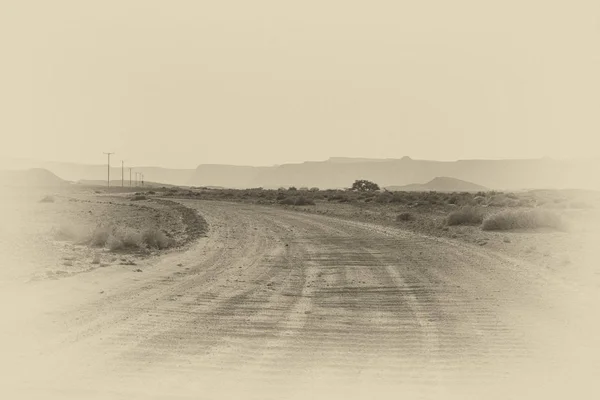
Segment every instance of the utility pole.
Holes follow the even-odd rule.
[[[132,172],[132,168],[129,168],[129,185],[131,188],[132,184],[132,180],[131,176]]]
[[[124,162],[122,159],[122,189],[124,186]]]
[[[110,187],[110,156],[116,153],[107,152],[102,153],[105,154],[106,154],[108,159],[107,168],[107,184],[108,190]]]
[[[142,172],[141,177],[141,182],[143,188],[144,185],[144,176]]]

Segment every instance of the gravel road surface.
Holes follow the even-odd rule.
[[[205,201],[181,200],[184,205],[198,210],[210,225],[208,235],[184,250],[153,259],[142,265],[104,268],[56,281],[32,282],[1,293],[0,298],[6,323],[2,340],[4,389],[15,398],[122,398],[126,399],[305,398],[529,398],[535,392],[552,398],[574,393],[573,386],[583,390],[591,365],[574,362],[587,352],[559,351],[580,342],[572,311],[564,302],[573,287],[547,274],[543,267],[527,264],[476,246],[375,225],[258,206]]]

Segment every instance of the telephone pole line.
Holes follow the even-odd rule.
[[[105,152],[102,154],[106,154],[108,159],[107,168],[107,184],[108,190],[110,187],[110,157],[112,154],[116,154],[113,152]]]

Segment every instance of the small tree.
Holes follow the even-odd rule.
[[[356,180],[353,184],[351,188],[351,190],[356,191],[366,192],[367,191],[369,192],[376,191],[380,190],[380,187],[376,183],[366,180]]]

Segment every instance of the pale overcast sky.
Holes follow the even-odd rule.
[[[115,161],[124,158],[133,164],[191,168],[201,163],[264,165],[325,159],[331,156],[402,157],[448,160],[471,158],[574,157],[598,155],[594,139],[600,132],[600,1],[503,0],[357,1],[342,0],[130,1],[36,1],[12,0],[0,4],[0,94],[2,145],[0,155],[91,163],[104,163],[103,151],[116,151]]]

